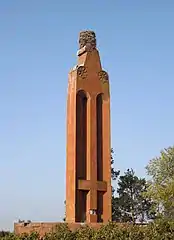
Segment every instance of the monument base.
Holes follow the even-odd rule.
[[[67,224],[63,222],[33,222],[27,223],[23,222],[21,223],[14,223],[14,232],[16,235],[20,235],[25,233],[27,234],[31,234],[29,233],[35,232],[39,233],[39,234],[42,238],[45,234],[50,232],[53,231],[56,226],[62,224]],[[70,230],[74,231],[81,227],[85,225],[87,225],[91,227],[96,229],[100,228],[102,224],[100,223],[67,223]]]

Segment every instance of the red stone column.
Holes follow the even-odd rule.
[[[109,83],[108,74],[102,70],[99,54],[96,48],[96,42],[95,35],[92,31],[81,32],[79,41],[80,49],[78,52],[78,64],[74,69],[70,71],[69,77],[69,81],[67,107],[67,152],[66,185],[66,222],[77,222],[77,207],[79,211],[83,211],[79,202],[78,199],[79,194],[83,196],[81,200],[86,207],[86,222],[97,222],[99,218],[98,214],[99,210],[104,223],[111,219],[111,182],[110,135],[110,106]],[[77,156],[76,147],[80,147],[81,143],[77,141],[76,134],[76,128],[78,128],[78,124],[76,124],[76,108],[81,109],[76,106],[76,95],[79,91],[83,91],[87,97],[87,117],[86,161],[87,159],[86,168],[87,174],[85,179],[81,180],[89,180],[90,184],[88,188],[79,188],[78,183],[79,177],[77,173],[77,163],[78,165]],[[101,127],[102,134],[97,135],[97,109],[96,100],[98,95],[102,95],[102,129]],[[107,185],[106,190],[103,190],[97,187],[97,170],[102,179],[98,179]],[[97,137],[100,135],[102,144],[101,148],[100,159],[97,160]],[[86,198],[82,191],[88,192]],[[97,164],[98,161],[99,167]]]

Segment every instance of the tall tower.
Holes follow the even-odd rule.
[[[76,66],[69,72],[67,104],[67,153],[66,172],[66,222],[85,222],[89,223],[104,222],[111,220],[111,165],[110,142],[110,104],[109,81],[108,74],[102,69],[98,50],[96,48],[96,39],[94,31],[85,31],[80,32],[79,41],[78,61]]]

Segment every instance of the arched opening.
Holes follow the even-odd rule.
[[[96,115],[97,133],[97,180],[99,181],[103,181],[103,96],[102,94],[98,94],[96,100]],[[97,216],[97,222],[101,222],[103,221],[102,217],[103,211],[103,192],[98,192],[97,195],[97,211],[98,209]]]
[[[86,180],[87,174],[87,96],[85,92],[81,90],[77,93],[76,98],[76,184],[78,187],[78,180],[83,179],[81,180]],[[76,207],[76,221],[79,222],[84,222],[86,219],[86,205],[87,191],[77,189],[76,192],[76,205],[78,208]]]
[[[87,146],[87,97],[84,91],[80,91],[77,93],[76,100],[76,168],[77,178],[80,179],[86,179],[86,172],[87,168],[86,164]]]
[[[96,100],[96,112],[97,134],[97,180],[99,181],[103,181],[103,99],[102,94],[98,94]]]

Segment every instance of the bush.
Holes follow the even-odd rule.
[[[6,231],[0,231],[0,238],[10,235],[10,232]]]
[[[59,239],[66,240],[71,240],[75,239],[74,235],[76,234],[74,233],[69,229],[67,224],[66,223],[64,224],[60,224],[55,227],[55,229],[53,229],[53,231],[45,235],[44,240],[55,240]]]
[[[94,239],[94,236],[96,231],[92,228],[87,225],[81,227],[75,232],[74,239],[83,240],[89,240]]]
[[[174,221],[169,221],[162,219],[164,220],[159,220],[154,223],[151,223],[147,225],[123,224],[114,223],[112,222],[102,226],[100,229],[96,230],[88,226],[84,226],[73,232],[69,229],[67,224],[61,224],[56,227],[53,231],[47,234],[43,238],[43,240],[59,240],[57,239],[66,240],[123,240],[153,240],[174,240]],[[38,234],[34,233],[28,235],[16,236],[13,234],[5,234],[1,232],[0,236],[0,240],[38,240],[39,238]]]

